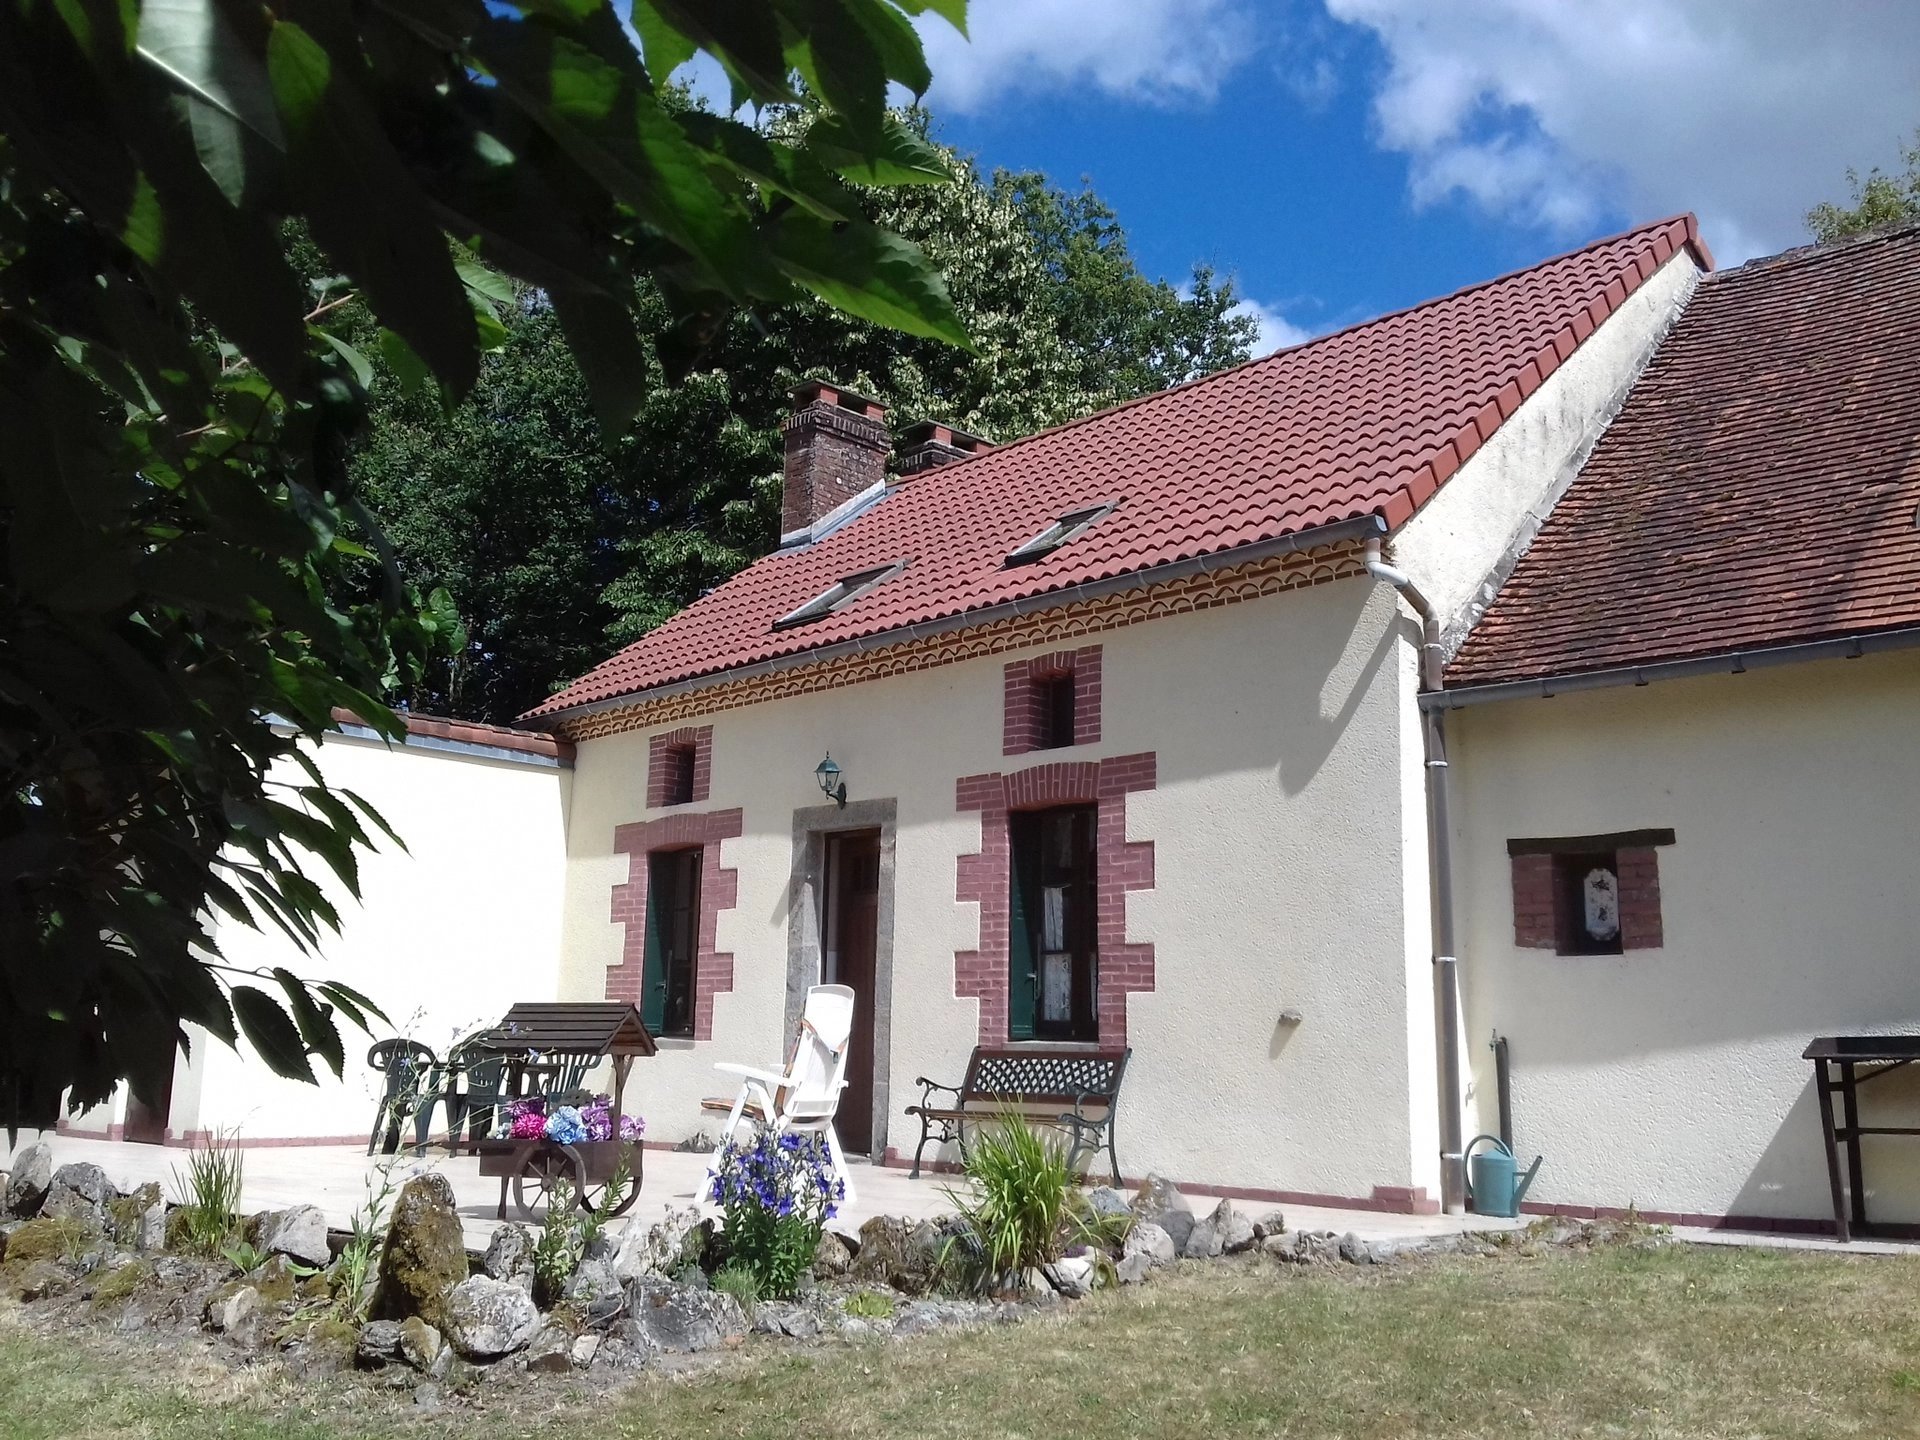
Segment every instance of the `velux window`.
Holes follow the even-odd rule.
[[[1096,809],[1092,806],[1072,806],[1011,814],[1011,902],[1009,1033],[1011,1039],[1097,1040],[1097,907],[1095,853]]]
[[[1070,542],[1115,508],[1114,501],[1067,513],[1009,554],[1004,563],[1009,566],[1027,563],[1040,559]]]
[[[890,565],[857,573],[843,578],[804,604],[774,622],[775,630],[789,628],[819,619],[847,605],[877,585],[903,570],[907,562],[902,560]]]

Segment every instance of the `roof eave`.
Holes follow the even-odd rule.
[[[554,730],[585,717],[805,665],[823,663],[849,655],[1012,618],[1207,571],[1387,533],[1387,523],[1379,514],[1370,513],[1249,544],[1089,581],[929,621],[915,623],[685,679],[521,718],[519,725]]]

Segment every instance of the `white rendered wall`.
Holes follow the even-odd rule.
[[[703,1124],[697,1101],[724,1089],[714,1061],[777,1062],[782,1055],[794,810],[820,804],[812,770],[827,750],[844,766],[851,799],[898,802],[889,1143],[910,1153],[914,1134],[899,1111],[918,1097],[915,1075],[958,1080],[977,1037],[977,1001],[955,997],[954,953],[977,943],[977,906],[955,901],[956,858],[979,850],[979,816],[955,810],[956,778],[1053,762],[1157,751],[1158,789],[1128,797],[1129,839],[1154,841],[1156,888],[1127,895],[1128,940],[1156,945],[1157,990],[1131,997],[1128,1038],[1134,1052],[1118,1130],[1123,1168],[1218,1184],[1366,1197],[1376,1185],[1432,1184],[1415,1170],[1432,1137],[1415,1135],[1432,1105],[1431,1055],[1410,1061],[1409,977],[1415,953],[1425,1007],[1425,934],[1408,935],[1408,647],[1389,591],[1353,580],[1088,636],[1103,646],[1103,739],[1098,745],[1010,757],[1002,756],[1003,665],[1056,645],[655,726],[713,725],[711,797],[696,810],[743,809],[743,836],[722,843],[722,863],[738,870],[738,904],[718,917],[718,948],[734,953],[734,991],[717,996],[712,1042],[672,1041],[635,1069],[632,1092],[654,1139],[680,1138]],[[621,953],[623,930],[610,920],[610,893],[627,878],[627,858],[611,850],[615,826],[668,813],[645,808],[647,729],[581,743],[571,819],[562,995],[597,998]],[[1297,1028],[1278,1023],[1287,1008],[1303,1013]]]
[[[1714,1214],[1821,1218],[1832,1213],[1809,1062],[1798,1057],[1812,1035],[1920,1029],[1920,656],[1907,653],[1504,703],[1452,714],[1463,979],[1483,1130],[1496,1128],[1490,1034],[1511,1039],[1515,1138],[1524,1158],[1547,1156],[1530,1200]],[[1515,947],[1507,839],[1672,827],[1677,842],[1658,851],[1665,946],[1614,957],[1574,957]],[[1920,1221],[1920,1139],[1864,1141],[1871,1218]],[[1920,1125],[1920,1077],[1907,1073],[1863,1088],[1869,1111]]]
[[[1569,483],[1697,286],[1701,272],[1684,246],[1633,292],[1401,528],[1392,540],[1395,560],[1422,589],[1443,621],[1450,649],[1457,647]]]
[[[342,915],[342,934],[327,939],[319,956],[301,956],[278,930],[252,931],[222,919],[214,932],[226,963],[241,968],[282,965],[307,978],[341,980],[373,998],[402,1032],[444,1054],[451,1039],[499,1018],[513,1001],[550,999],[555,994],[569,771],[419,746],[387,748],[382,742],[336,737],[320,748],[319,764],[330,785],[356,791],[377,809],[408,845],[404,853],[381,837],[378,852],[360,857],[362,904],[327,885]],[[343,1082],[316,1061],[317,1087],[277,1078],[245,1045],[237,1052],[195,1031],[193,1063],[177,1067],[169,1129],[176,1137],[192,1130],[237,1130],[243,1142],[367,1136],[379,1090],[364,1062],[371,1037],[341,1022],[348,1062]]]

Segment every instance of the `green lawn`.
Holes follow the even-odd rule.
[[[209,1354],[158,1353],[143,1340],[88,1331],[45,1337],[0,1314],[0,1434],[11,1440],[136,1436],[148,1440],[350,1436],[735,1437],[1097,1437],[1334,1436],[1877,1437],[1920,1433],[1920,1261],[1678,1248],[1312,1271],[1258,1265],[1201,1269],[1079,1305],[1066,1318],[972,1333],[789,1353],[758,1346],[693,1379],[644,1378],[600,1400],[564,1380],[531,1392],[491,1386],[433,1419],[414,1414],[407,1395],[362,1378],[298,1387],[268,1366],[233,1374]]]

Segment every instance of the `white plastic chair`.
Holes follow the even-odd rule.
[[[717,1071],[741,1078],[739,1090],[730,1106],[709,1167],[717,1172],[723,1152],[744,1120],[779,1134],[790,1132],[824,1136],[835,1173],[844,1186],[847,1204],[856,1199],[854,1184],[833,1124],[844,1085],[855,1000],[854,990],[843,985],[819,985],[810,988],[785,1072],[728,1062],[716,1063]],[[702,1109],[717,1110],[728,1107],[724,1100],[704,1100]],[[702,1198],[714,1198],[713,1181],[703,1187]]]

